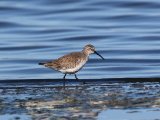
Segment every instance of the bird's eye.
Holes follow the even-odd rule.
[[[92,48],[91,49],[92,51],[96,51]]]

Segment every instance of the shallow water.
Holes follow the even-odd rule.
[[[132,120],[132,118],[139,120],[159,120],[160,104],[160,84],[155,82],[156,83],[110,83],[86,84],[82,86],[78,86],[74,83],[72,87],[67,86],[65,90],[63,87],[58,85],[45,83],[44,85],[37,83],[31,84],[27,82],[22,84],[17,83],[17,84],[13,83],[7,84],[0,84],[3,88],[0,88],[0,120],[3,120],[2,118],[6,118],[4,120],[18,120],[12,118],[22,118],[19,120],[30,120],[31,117],[34,120],[79,120],[118,120]],[[143,116],[148,119],[141,119]],[[128,118],[126,119],[119,119],[121,118]],[[123,114],[123,116],[119,116]]]
[[[9,115],[11,114],[6,114],[4,115],[0,115],[0,119],[3,120],[32,120],[30,116],[29,115],[21,114],[15,114]]]
[[[111,109],[103,111],[100,113],[97,120],[136,120],[134,119],[139,120],[160,120],[160,113],[159,115],[160,109],[158,108],[148,108],[146,109]]]
[[[159,77],[160,75],[160,24],[160,1],[156,0],[136,0],[132,1],[128,0],[92,0],[88,1],[84,0],[79,1],[67,0],[52,1],[48,0],[36,0],[32,1],[18,0],[0,0],[0,61],[1,65],[0,74],[0,80],[6,79],[37,78],[62,78],[62,74],[43,67],[38,65],[38,62],[51,60],[73,51],[80,51],[84,45],[90,43],[96,46],[97,50],[107,59],[103,61],[97,56],[92,55],[90,60],[82,71],[78,73],[79,78],[103,78],[136,77]],[[68,76],[68,78],[73,78],[72,76]]]

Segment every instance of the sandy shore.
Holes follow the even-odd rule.
[[[135,108],[139,107],[143,108],[160,107],[160,84],[156,82],[152,83],[146,83],[148,82],[144,83],[97,83],[81,85],[73,84],[70,85],[64,89],[60,86],[53,86],[51,85],[43,87],[34,87],[34,85],[31,87],[25,87],[29,85],[12,85],[12,84],[4,86],[0,90],[0,119],[11,120],[97,120],[99,113],[103,110],[113,108]]]

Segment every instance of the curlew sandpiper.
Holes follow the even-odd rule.
[[[97,53],[94,46],[90,44],[89,44],[85,46],[81,52],[73,52],[69,54],[63,56],[57,59],[50,62],[42,62],[38,64],[40,65],[44,65],[44,66],[58,71],[64,73],[64,78],[63,76],[64,81],[63,86],[65,86],[65,78],[67,74],[74,74],[76,79],[78,80],[76,73],[85,65],[89,58],[89,55],[93,53],[97,54],[99,56],[103,59],[105,59],[98,53]]]

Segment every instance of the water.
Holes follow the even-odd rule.
[[[160,113],[159,115],[160,109],[158,108],[148,108],[144,109],[111,109],[103,111],[99,114],[98,119],[99,120],[136,120],[134,119],[139,120],[160,120]]]
[[[83,70],[78,73],[78,78],[103,78],[136,77],[160,77],[160,11],[160,0],[106,0],[88,0],[90,1],[82,0],[78,1],[70,0],[60,0],[56,1],[46,0],[13,0],[0,0],[0,64],[1,62],[0,71],[0,80],[9,79],[24,79],[39,78],[43,79],[50,78],[62,78],[62,74],[43,67],[38,65],[38,62],[51,60],[73,51],[77,51],[81,50],[83,46],[89,43],[95,45],[97,49],[106,59],[105,61],[100,60],[99,56],[93,55],[89,58],[91,58]],[[73,78],[72,76],[68,76],[69,78]]]
[[[0,119],[3,120],[32,120],[30,116],[29,115],[21,114],[11,114],[13,115],[7,114],[3,114],[5,115],[0,115]]]

